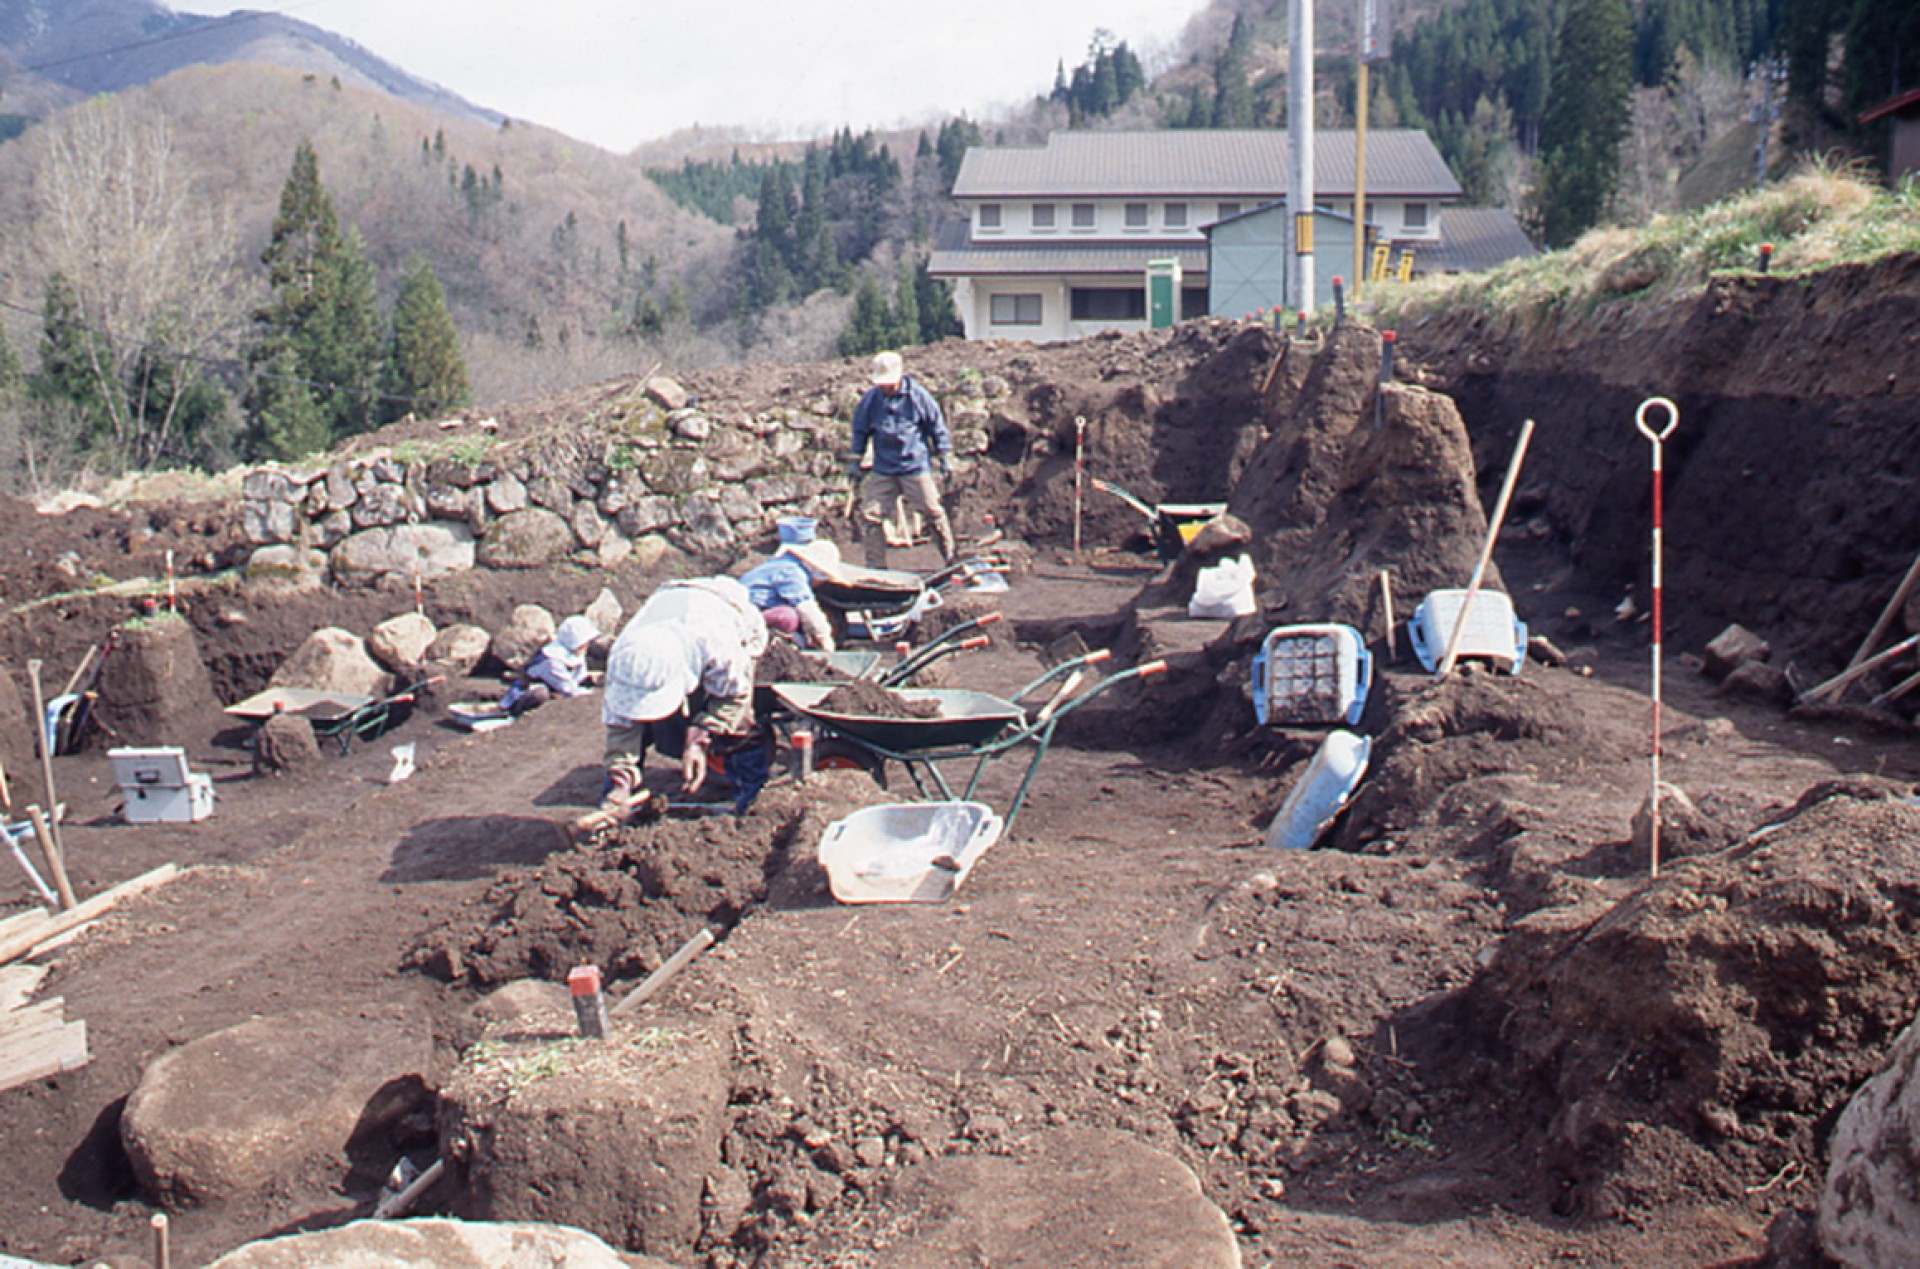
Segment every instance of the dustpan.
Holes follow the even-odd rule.
[[[947,802],[890,804],[866,808],[831,824],[823,835],[817,854],[836,899],[844,903],[893,902],[940,902],[949,898],[999,836],[1004,823],[987,805],[974,802]]]

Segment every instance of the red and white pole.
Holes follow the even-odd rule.
[[[1082,546],[1082,494],[1084,465],[1083,460],[1086,421],[1084,416],[1075,416],[1075,442],[1073,548],[1075,563],[1079,562]]]
[[[1662,718],[1663,552],[1663,446],[1678,424],[1678,409],[1669,398],[1653,397],[1642,402],[1636,413],[1636,427],[1652,444],[1652,514],[1651,615],[1652,657],[1651,680],[1652,710],[1650,824],[1650,876],[1658,877],[1660,856],[1660,779]],[[1666,410],[1666,424],[1656,428],[1650,416],[1656,407]]]

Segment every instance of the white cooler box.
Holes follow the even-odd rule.
[[[124,817],[130,823],[193,823],[211,816],[214,804],[214,791],[210,774],[190,772],[183,748],[175,747],[124,748],[108,751],[117,782],[125,798]]]
[[[1260,725],[1357,725],[1365,707],[1371,681],[1371,654],[1366,650],[1358,631],[1348,625],[1327,623],[1279,627],[1270,632],[1255,655],[1252,670],[1254,706]]]
[[[1481,659],[1510,674],[1518,675],[1526,661],[1527,626],[1516,618],[1510,597],[1498,591],[1478,591],[1461,633],[1456,660]],[[1420,603],[1408,625],[1409,638],[1420,664],[1430,674],[1438,671],[1468,592],[1463,589],[1434,590]]]

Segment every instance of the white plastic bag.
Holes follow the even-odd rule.
[[[1250,557],[1243,554],[1224,559],[1199,571],[1193,596],[1188,607],[1189,617],[1207,619],[1231,619],[1252,614],[1258,609],[1254,593],[1255,569]]]

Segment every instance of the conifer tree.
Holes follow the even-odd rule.
[[[291,345],[282,344],[276,354],[262,368],[263,372],[256,377],[254,416],[256,431],[255,446],[264,457],[282,460],[298,459],[325,449],[331,440],[331,427],[304,380],[299,377],[297,356]]]
[[[898,343],[893,318],[881,289],[871,272],[863,274],[856,290],[853,312],[839,339],[839,350],[842,355],[854,356],[872,353],[894,346]]]
[[[24,385],[25,379],[24,370],[6,334],[4,327],[0,325],[0,400],[19,390]]]
[[[98,371],[110,355],[97,334],[86,326],[77,293],[67,276],[56,272],[47,279],[43,303],[43,320],[38,369],[29,382],[29,394],[38,402],[66,405],[74,409],[86,430],[89,444],[112,435],[116,408],[125,405],[107,400],[102,384],[112,381]]]
[[[290,374],[307,381],[311,400],[327,423],[327,434],[320,448],[336,439],[366,430],[373,423],[382,329],[375,292],[375,277],[357,232],[342,233],[330,196],[319,178],[317,157],[309,140],[299,143],[263,258],[273,299],[254,316],[259,329],[252,365],[286,367],[282,357],[291,354]],[[257,417],[272,403],[284,410],[284,393],[258,387],[249,404]],[[264,425],[257,438],[265,440]]]
[[[467,373],[454,322],[447,308],[444,290],[427,258],[416,253],[407,263],[393,311],[382,414],[388,422],[411,411],[421,415],[469,405],[470,395]]]
[[[1633,26],[1627,0],[1574,0],[1561,28],[1552,67],[1549,94],[1541,125],[1540,146],[1542,156],[1535,196],[1535,216],[1543,241],[1552,248],[1568,245],[1603,218],[1617,188],[1620,171],[1620,148],[1631,121]]]

